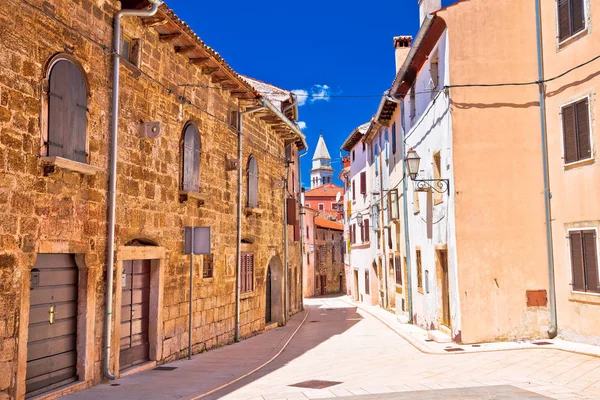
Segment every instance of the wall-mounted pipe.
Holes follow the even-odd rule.
[[[115,16],[114,20],[113,55],[112,110],[109,178],[108,217],[107,272],[106,311],[104,331],[104,358],[103,372],[105,377],[110,380],[116,379],[114,374],[110,372],[110,349],[111,339],[113,282],[114,264],[115,221],[116,207],[117,168],[118,152],[118,130],[119,108],[119,84],[120,62],[121,28],[121,18],[127,16],[146,17],[153,16],[157,11],[162,1],[158,0],[150,0],[152,7],[147,10],[120,10]]]
[[[536,34],[539,92],[540,114],[540,120],[542,147],[543,176],[544,182],[545,223],[546,229],[547,255],[549,286],[549,301],[551,321],[551,325],[548,330],[549,337],[553,338],[557,336],[557,319],[554,270],[553,249],[551,218],[551,207],[550,203],[551,197],[550,184],[548,166],[548,147],[547,142],[546,119],[545,88],[544,79],[543,56],[543,48],[541,12],[541,7],[540,0],[535,0],[536,22]]]
[[[243,115],[253,113],[261,110],[265,108],[264,106],[259,106],[254,108],[248,109],[242,112],[238,112],[238,164],[237,207],[237,226],[236,249],[236,302],[234,339],[237,343],[239,340],[240,326],[240,309],[241,287],[241,251],[242,229],[242,198],[243,176],[243,143],[242,141],[243,137],[242,133],[243,127]]]
[[[304,217],[305,213],[303,209],[304,203],[302,180],[301,165],[301,157],[305,156],[308,152],[308,146],[305,146],[303,154],[298,154],[298,177],[300,184],[299,186],[300,190],[300,206],[299,210],[300,226],[300,242],[301,248],[300,255],[301,259],[300,266],[301,266],[300,271],[301,274],[300,281],[302,284],[301,294],[300,298],[303,299],[304,277],[304,269],[302,266],[304,262],[303,257],[305,247],[304,238]],[[302,300],[302,310],[304,310]]]

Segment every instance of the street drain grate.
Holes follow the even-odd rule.
[[[153,370],[162,371],[171,371],[176,369],[179,367],[158,366],[160,367],[153,368]]]
[[[312,320],[309,322],[314,323],[320,322],[317,320]]]
[[[117,383],[116,383],[110,384],[111,387],[116,387],[121,385]]]
[[[318,380],[307,380],[309,381],[305,381],[290,385],[289,386],[304,388],[319,389],[321,389],[340,384],[343,382],[330,381]]]
[[[435,340],[429,339],[425,339],[425,342],[432,342]]]
[[[445,348],[444,350],[448,352],[455,352],[464,351],[464,349],[460,348]]]
[[[554,343],[543,341],[539,342],[533,342],[534,345],[551,345]]]
[[[477,344],[473,344],[472,347],[481,347],[481,345]]]

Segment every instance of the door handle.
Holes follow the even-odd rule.
[[[52,324],[54,323],[54,313],[55,313],[54,309],[54,305],[53,304],[50,308],[49,313],[49,323]]]

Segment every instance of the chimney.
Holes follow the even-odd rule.
[[[441,5],[441,0],[419,0],[420,20],[420,25],[422,25],[424,20],[428,14],[429,14],[438,10],[442,8]]]
[[[394,38],[395,56],[396,74],[402,66],[410,50],[412,41],[412,36],[398,36]]]

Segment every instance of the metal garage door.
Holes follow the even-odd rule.
[[[28,397],[50,390],[77,380],[76,361],[77,302],[78,294],[78,270],[74,260],[74,256],[69,254],[39,254],[34,268],[31,273],[30,310],[29,318],[27,354],[26,389]]]
[[[149,325],[149,309],[151,260],[123,261],[121,322],[120,335],[120,368],[121,370],[149,360],[149,339],[148,335]]]

